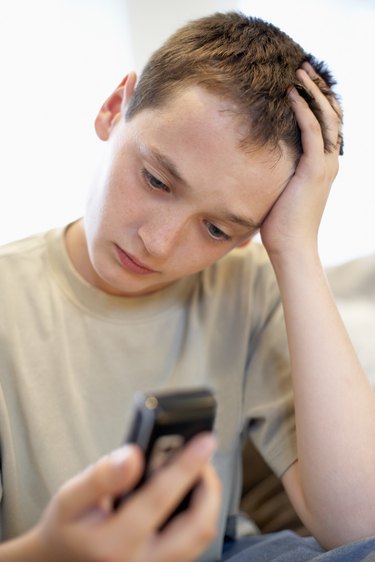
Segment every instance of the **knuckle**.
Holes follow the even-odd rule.
[[[322,129],[320,123],[315,119],[311,119],[309,122],[308,126],[310,131],[313,135],[321,135],[322,133]]]

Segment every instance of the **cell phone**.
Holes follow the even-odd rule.
[[[204,431],[212,431],[216,412],[216,400],[211,389],[204,387],[174,391],[136,393],[134,397],[133,417],[126,443],[136,443],[143,450],[145,457],[145,467],[142,477],[132,492],[137,489],[157,470],[170,461],[176,453],[193,437],[197,434]],[[192,489],[167,521],[177,513],[187,508],[190,500]],[[113,509],[117,509],[130,493],[128,493],[115,499]]]

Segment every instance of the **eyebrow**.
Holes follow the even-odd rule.
[[[182,177],[174,163],[166,156],[158,151],[156,148],[150,147],[140,144],[139,147],[141,152],[146,156],[150,157],[156,161],[161,166],[178,182],[184,186],[189,187],[187,182]]]
[[[146,156],[150,157],[156,161],[179,183],[189,188],[189,184],[181,175],[177,169],[176,165],[165,155],[161,153],[155,147],[147,147],[140,142],[139,147],[140,151]],[[220,215],[224,221],[233,223],[252,231],[260,229],[261,223],[257,224],[253,220],[231,213],[224,213]]]
[[[261,227],[261,223],[257,224],[252,219],[248,219],[234,214],[227,214],[227,213],[223,215],[223,219],[227,222],[231,222],[237,224],[246,228],[250,230],[257,230]]]

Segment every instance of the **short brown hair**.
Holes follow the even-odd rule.
[[[293,84],[307,101],[321,123],[327,151],[330,147],[324,133],[324,125],[314,100],[298,82],[295,73],[305,60],[310,62],[318,73],[325,81],[328,87],[321,89],[328,97],[334,95],[330,88],[336,83],[324,63],[317,60],[277,27],[258,18],[250,17],[238,12],[215,14],[192,21],[175,32],[151,57],[142,73],[126,113],[127,121],[142,109],[160,107],[173,94],[190,85],[199,85],[235,103],[248,126],[248,135],[242,142],[247,145],[278,147],[283,140],[297,158],[302,152],[300,133],[286,93]]]

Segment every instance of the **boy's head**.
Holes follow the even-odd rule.
[[[296,83],[296,71],[305,60],[310,60],[330,85],[333,79],[319,65],[288,37],[270,24],[234,13],[219,14],[193,21],[175,34],[152,56],[137,85],[135,73],[129,74],[103,105],[96,119],[96,130],[100,139],[108,141],[105,161],[91,191],[86,209],[84,234],[85,240],[70,245],[71,256],[78,251],[75,262],[79,270],[89,282],[108,292],[130,296],[147,294],[206,268],[230,251],[253,237],[293,175],[301,150],[300,136],[288,94],[288,88]]]
[[[142,109],[159,107],[174,95],[192,85],[200,85],[209,91],[233,102],[245,128],[242,143],[244,147],[257,147],[267,145],[271,148],[277,148],[281,142],[286,144],[296,159],[301,155],[301,143],[299,130],[288,99],[288,88],[295,85],[323,125],[319,112],[313,99],[297,80],[295,73],[305,60],[310,62],[328,85],[325,95],[332,96],[330,88],[335,82],[323,63],[308,54],[288,36],[270,23],[235,12],[216,14],[192,21],[173,34],[160,49],[153,54],[142,73],[126,113],[126,118],[130,119]],[[325,138],[326,149],[330,148]]]

